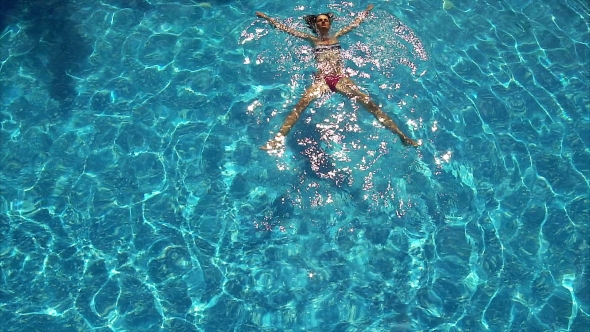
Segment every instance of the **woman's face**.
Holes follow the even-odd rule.
[[[319,15],[316,19],[316,25],[318,29],[324,29],[329,30],[331,26],[330,20],[328,16],[324,15]]]

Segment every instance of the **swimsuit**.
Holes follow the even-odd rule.
[[[337,75],[326,75],[323,77],[326,83],[332,92],[336,92],[336,86],[339,81],[342,77],[343,76]]]
[[[330,45],[319,45],[314,48],[314,54],[317,60],[318,55],[325,52],[332,51],[340,51],[341,47],[339,43],[335,43]],[[339,81],[342,77],[341,75],[328,74],[323,76],[323,78],[328,86],[332,92],[336,92],[336,86]]]
[[[339,43],[338,42],[330,45],[319,45],[314,48],[314,53],[316,56],[320,53],[323,53],[327,51],[334,50],[341,50],[341,47]]]

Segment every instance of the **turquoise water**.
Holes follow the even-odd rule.
[[[16,2],[2,7],[0,46],[0,211],[0,331],[586,331],[590,325],[589,255],[590,97],[588,92],[590,56],[588,5],[582,1],[379,1],[364,24],[341,40],[348,73],[410,135],[423,143],[418,149],[403,147],[395,136],[377,124],[372,115],[340,95],[326,95],[310,106],[288,137],[285,152],[270,154],[257,149],[272,136],[310,82],[315,68],[309,45],[273,29],[253,15],[260,10],[304,31],[303,14],[331,11],[337,15],[336,29],[347,25],[369,2],[306,1],[302,2],[113,0],[79,1]]]

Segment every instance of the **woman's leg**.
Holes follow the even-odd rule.
[[[336,86],[336,90],[347,97],[363,104],[367,109],[370,112],[376,117],[379,122],[399,136],[403,143],[406,145],[418,146],[418,143],[410,138],[401,131],[390,117],[380,109],[376,103],[371,100],[369,96],[361,92],[354,82],[350,78],[342,77]]]
[[[292,112],[287,117],[283,123],[277,135],[266,143],[265,145],[260,148],[263,150],[272,150],[277,149],[283,146],[285,138],[298,120],[300,116],[310,103],[329,90],[328,86],[322,81],[317,80],[305,92],[302,97],[295,106]]]

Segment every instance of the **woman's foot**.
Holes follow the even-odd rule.
[[[276,150],[280,149],[284,147],[284,138],[283,136],[279,134],[274,138],[270,140],[264,145],[259,148],[262,150],[269,151]]]
[[[407,146],[411,146],[416,147],[420,145],[417,141],[415,141],[412,139],[406,136],[401,136],[402,143]]]

